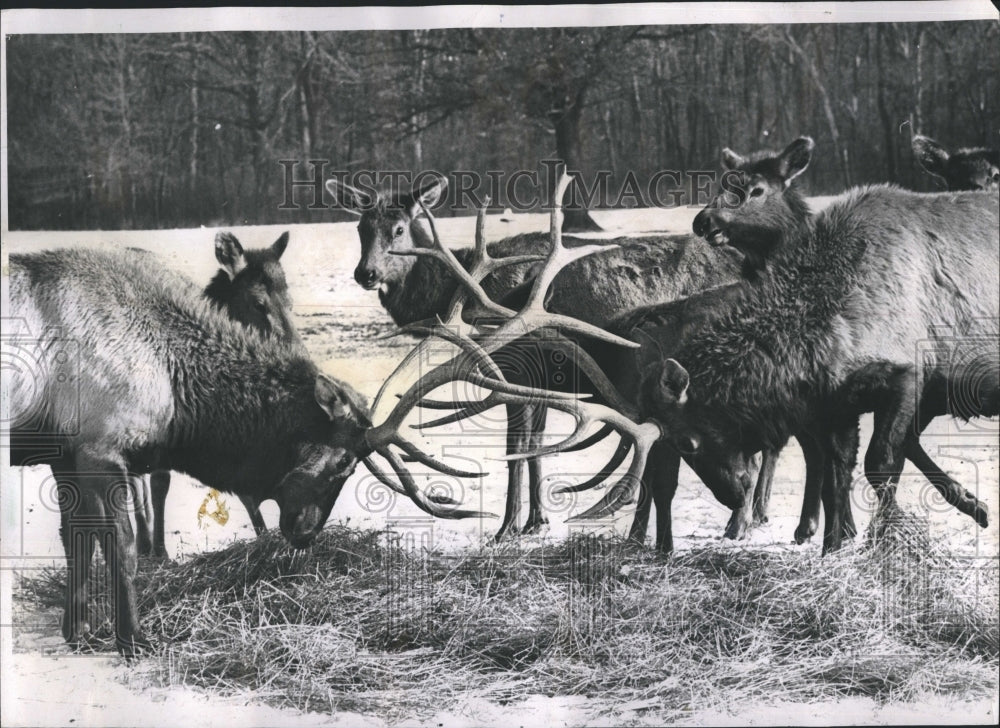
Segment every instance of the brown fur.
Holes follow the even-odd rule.
[[[128,654],[148,644],[139,627],[132,581],[136,558],[132,525],[115,489],[129,474],[167,468],[184,472],[218,490],[278,501],[282,534],[296,547],[306,547],[322,527],[357,459],[370,451],[363,436],[370,425],[365,401],[347,385],[322,376],[302,351],[265,338],[215,311],[187,279],[163,269],[151,256],[76,249],[10,256],[11,316],[19,322],[20,343],[35,364],[31,370],[11,373],[11,464],[49,463],[65,497],[61,529],[69,567],[63,634],[72,643],[89,639],[85,595],[94,532],[111,535],[115,547],[104,554],[116,577],[116,637],[120,649]],[[82,530],[88,535],[80,541],[73,535]]]
[[[714,250],[702,240],[689,235],[641,237],[608,240],[609,250],[571,263],[555,278],[546,305],[551,312],[566,314],[599,326],[636,307],[669,300],[735,280],[739,275],[740,256],[729,250]],[[367,288],[378,288],[381,303],[399,326],[444,314],[459,284],[443,264],[431,258],[393,255],[389,252],[432,246],[432,237],[417,200],[430,207],[439,199],[443,186],[430,184],[414,192],[363,200],[356,191],[333,183],[331,190],[347,200],[361,216],[358,228],[362,253],[354,275],[358,283]],[[525,302],[537,264],[524,264],[502,268],[482,284],[489,296],[516,310]],[[507,238],[488,246],[493,257],[547,253],[551,242],[547,233],[529,233]],[[527,450],[535,428],[545,425],[543,417],[511,407],[507,418],[516,426],[508,428],[508,451]],[[516,527],[520,504],[520,464],[516,462],[510,470],[507,509],[498,537]],[[545,522],[539,507],[539,483],[533,477],[529,485],[530,508],[526,530],[530,532]],[[644,537],[649,500],[642,503],[632,535]],[[456,257],[465,264],[472,250],[467,248],[455,251]],[[571,247],[585,241],[566,237],[564,243]],[[516,378],[520,371],[507,371],[508,376]]]
[[[663,379],[664,367],[651,371],[664,382],[654,415],[671,437],[698,438],[706,468],[716,470],[720,482],[745,453],[783,443],[791,434],[835,424],[844,433],[859,413],[876,409],[876,433],[866,459],[866,472],[877,488],[897,479],[903,454],[913,442],[913,407],[923,391],[946,384],[953,391],[967,391],[974,383],[964,379],[976,370],[986,378],[978,383],[989,395],[1000,389],[1000,364],[997,360],[998,282],[998,198],[990,193],[918,194],[883,185],[851,191],[798,231],[779,262],[757,285],[741,284],[746,293],[726,315],[715,318],[660,357],[672,357],[691,378],[684,390]],[[673,303],[647,311],[622,322],[622,330],[654,327],[676,315],[683,303]],[[967,408],[963,416],[994,414],[994,394]],[[839,531],[828,529],[826,548],[839,546]],[[828,437],[842,437],[827,428]]]

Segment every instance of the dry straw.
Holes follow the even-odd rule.
[[[898,512],[881,517],[862,545],[821,559],[815,551],[776,551],[704,548],[666,558],[620,543],[586,536],[532,549],[506,545],[458,555],[406,551],[384,533],[328,527],[309,552],[293,552],[276,533],[176,564],[143,571],[138,579],[145,630],[160,639],[158,654],[143,665],[156,682],[189,684],[258,697],[300,709],[369,711],[390,719],[438,712],[462,696],[505,702],[531,693],[597,696],[611,705],[639,705],[668,721],[694,709],[863,695],[882,700],[904,700],[931,693],[968,697],[994,694],[998,682],[997,564],[954,559],[933,544],[919,520]],[[63,571],[25,582],[19,598],[61,605]]]

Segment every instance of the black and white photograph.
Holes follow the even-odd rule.
[[[0,722],[5,726],[315,726],[379,728],[654,726],[996,725],[1000,709],[1000,11],[987,0],[918,2],[642,3],[612,5],[3,10],[0,170],[2,306],[0,329]]]

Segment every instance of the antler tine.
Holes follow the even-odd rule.
[[[400,479],[405,493],[419,508],[432,516],[451,519],[459,519],[471,517],[484,517],[497,518],[496,514],[486,512],[457,509],[448,509],[440,508],[424,499],[417,486],[402,460],[387,447],[381,447],[374,450],[387,460]]]
[[[565,486],[555,489],[553,493],[560,494],[579,492],[593,488],[611,476],[618,467],[622,464],[632,448],[632,443],[628,440],[622,437],[614,453],[605,466],[598,471],[594,476],[583,482],[572,486]]]
[[[453,407],[461,407],[457,411],[430,421],[410,426],[416,429],[429,429],[464,420],[486,411],[502,404],[496,392],[492,392],[485,399],[472,402],[465,402],[461,405],[453,404]]]
[[[404,251],[389,251],[393,254],[431,257],[441,261],[458,279],[462,285],[455,297],[463,299],[471,294],[479,305],[490,312],[505,317],[512,317],[515,312],[492,301],[480,285],[479,280],[463,267],[451,250],[444,246],[439,237],[434,219],[422,200],[418,198],[417,202],[428,221],[434,246],[433,248],[415,248]],[[480,244],[478,236],[482,234],[479,221],[477,218],[477,250],[480,246],[485,252],[485,242]],[[455,312],[455,299],[449,309],[449,321]],[[485,217],[485,208],[479,212],[481,216]],[[461,312],[461,304],[457,309]]]
[[[502,456],[499,460],[523,459],[564,452],[585,441],[584,433],[593,422],[604,422],[630,441],[629,449],[634,445],[635,453],[626,474],[614,484],[600,501],[583,513],[568,520],[576,521],[603,517],[634,501],[635,492],[640,483],[651,447],[663,436],[660,427],[652,421],[637,423],[616,410],[599,404],[571,400],[547,399],[542,402],[545,406],[572,414],[577,419],[577,426],[572,434],[561,442],[532,451]],[[609,475],[624,459],[620,443],[619,450],[605,468],[587,483],[574,487],[573,491],[592,487]],[[526,403],[532,400],[500,393],[497,398],[507,402]],[[563,488],[560,492],[573,492]]]
[[[475,262],[484,261],[490,257],[487,248],[485,238],[485,223],[486,213],[491,201],[490,197],[486,196],[483,204],[477,212],[477,216],[475,234]]]
[[[401,486],[394,481],[380,468],[376,464],[373,458],[370,456],[362,459],[362,461],[371,474],[380,482],[394,492],[404,495],[408,495],[407,491]],[[458,502],[446,496],[439,496],[434,498],[435,503],[443,505],[457,505]]]
[[[559,178],[554,194],[550,228],[552,248],[541,269],[535,278],[525,306],[495,333],[500,336],[507,335],[513,332],[520,335],[542,328],[551,327],[567,331],[573,331],[589,337],[630,348],[639,348],[635,342],[612,334],[598,327],[571,317],[547,312],[544,307],[546,295],[556,275],[566,266],[578,259],[600,252],[615,249],[616,245],[590,245],[567,248],[563,246],[561,229],[562,219],[561,201],[573,177],[564,172]],[[524,331],[516,331],[523,327]]]

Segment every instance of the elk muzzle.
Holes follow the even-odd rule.
[[[380,276],[377,270],[366,266],[359,265],[354,272],[354,277],[357,283],[367,290],[373,290],[380,284]]]
[[[281,518],[281,529],[285,538],[294,548],[303,549],[310,546],[318,533],[322,528],[326,520],[319,506],[313,505],[307,505],[290,519]]]
[[[693,224],[693,232],[698,236],[704,238],[711,246],[718,247],[728,243],[728,237],[722,228],[726,221],[721,218],[718,210],[711,207],[705,207],[695,218]]]

